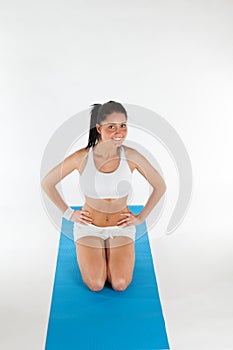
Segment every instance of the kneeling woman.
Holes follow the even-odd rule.
[[[163,195],[166,189],[164,180],[143,155],[136,150],[122,144],[127,135],[127,113],[124,107],[118,102],[110,101],[102,105],[94,104],[91,113],[89,139],[87,147],[78,150],[69,156],[65,160],[50,171],[44,178],[42,182],[42,188],[51,199],[63,213],[63,217],[74,222],[73,231],[76,245],[77,259],[83,281],[92,291],[100,291],[104,286],[107,279],[115,290],[120,291],[125,290],[132,280],[135,260],[134,242],[135,238],[136,226],[142,223]],[[56,188],[56,184],[77,168],[80,175],[80,187],[86,199],[81,210],[73,210],[64,202]],[[127,206],[127,200],[131,190],[132,173],[136,168],[153,187],[153,191],[143,209],[138,215],[134,215]]]

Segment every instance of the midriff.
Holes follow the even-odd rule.
[[[125,199],[123,202],[121,198],[119,199],[115,199],[114,201],[102,199],[97,199],[99,200],[95,203],[91,203],[93,205],[90,205],[90,198],[88,200],[88,204],[86,200],[82,208],[82,209],[87,211],[90,213],[90,217],[93,219],[91,223],[94,225],[99,226],[105,227],[106,226],[116,226],[118,221],[119,221],[126,217],[126,216],[121,215],[121,213],[126,213],[130,212],[130,211],[126,203],[126,198],[128,197],[124,197]]]

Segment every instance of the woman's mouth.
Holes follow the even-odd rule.
[[[114,141],[121,141],[122,138],[113,138]]]

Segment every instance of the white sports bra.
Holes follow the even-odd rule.
[[[120,163],[117,169],[113,172],[105,173],[98,170],[95,165],[93,157],[93,147],[90,147],[87,157],[87,162],[85,167],[83,171],[80,175],[80,187],[82,192],[85,196],[98,199],[109,198],[118,198],[126,196],[131,194],[132,188],[131,184],[132,182],[132,173],[125,157],[125,153],[122,145],[120,148]]]

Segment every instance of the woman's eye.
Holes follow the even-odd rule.
[[[117,127],[114,125],[110,125],[109,124],[108,129],[113,130]],[[124,123],[120,125],[121,128],[125,128],[128,126]]]

